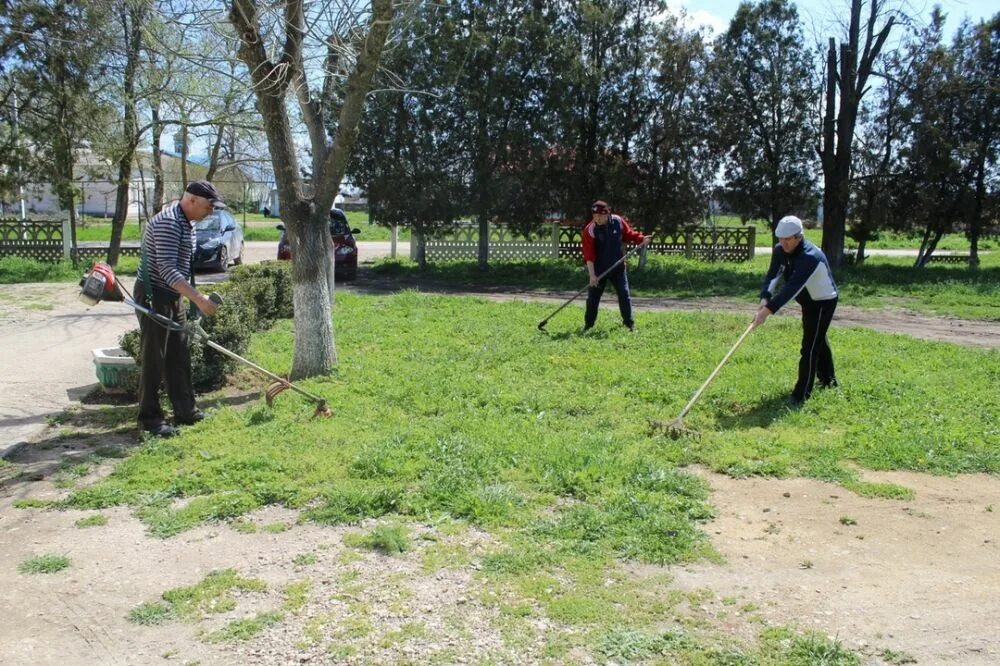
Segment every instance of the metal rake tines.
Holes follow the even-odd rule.
[[[266,404],[271,407],[276,396],[290,387],[289,383],[282,381],[276,381],[269,385],[265,394],[266,400]]]

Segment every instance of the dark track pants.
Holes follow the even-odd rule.
[[[839,299],[835,298],[824,301],[817,301],[802,305],[802,316],[803,334],[798,373],[798,379],[792,394],[796,400],[803,401],[809,398],[817,380],[821,386],[830,386],[836,384],[833,356],[827,338],[827,333]]]
[[[585,327],[592,327],[596,321],[599,304],[607,284],[610,280],[618,296],[619,307],[623,322],[627,326],[633,326],[632,307],[626,269],[622,268],[612,272],[600,280],[597,287],[589,287],[585,315]]]
[[[191,358],[186,332],[171,331],[137,311],[141,332],[141,373],[139,387],[139,410],[138,419],[141,427],[146,428],[154,427],[164,422],[165,416],[160,406],[159,393],[161,382],[165,380],[175,419],[188,417],[196,411],[191,375]],[[180,297],[153,289],[152,310],[182,325],[187,321]],[[139,279],[134,286],[135,301],[140,304],[145,303],[145,285]]]

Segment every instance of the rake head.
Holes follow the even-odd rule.
[[[268,386],[265,394],[267,407],[273,406],[274,397],[290,387],[286,382],[274,382]]]
[[[287,389],[291,388],[290,384],[286,382],[276,381],[269,385],[265,394],[266,404],[271,407],[276,396]],[[325,400],[318,400],[314,412],[313,417],[321,416],[325,418],[333,417],[332,411],[327,404]]]
[[[700,433],[684,426],[682,416],[672,421],[666,422],[652,420],[649,422],[650,426],[651,432],[662,432],[671,438],[675,440],[686,437],[696,439],[700,437]]]
[[[547,324],[548,320],[544,320],[539,323],[537,327],[539,331],[545,332],[545,327]]]

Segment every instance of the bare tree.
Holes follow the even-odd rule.
[[[233,0],[229,16],[240,40],[238,56],[247,65],[268,140],[277,188],[281,199],[281,216],[287,228],[293,256],[292,275],[296,333],[291,378],[328,374],[337,360],[332,322],[333,272],[332,242],[329,232],[329,212],[355,144],[363,105],[381,57],[395,12],[393,0],[374,0],[362,11],[354,3],[286,1],[273,3]],[[287,99],[293,93],[308,133],[311,152],[310,183],[306,183],[300,168]],[[318,93],[312,89],[319,78]]]
[[[824,173],[823,226],[822,248],[832,265],[838,266],[842,263],[849,198],[852,160],[852,144],[861,101],[868,89],[868,81],[873,67],[895,23],[896,17],[886,12],[887,0],[851,0],[850,20],[847,29],[847,43],[841,42],[838,51],[835,38],[830,38],[827,57],[822,143],[817,149]],[[867,5],[867,17],[862,20],[862,11]]]

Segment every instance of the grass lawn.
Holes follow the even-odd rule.
[[[875,308],[888,306],[908,308],[933,314],[985,320],[1000,320],[1000,253],[985,256],[979,270],[974,272],[959,266],[933,265],[924,269],[913,269],[911,260],[903,258],[874,257],[861,267],[844,266],[835,275],[843,304]],[[757,302],[762,280],[769,264],[769,256],[759,256],[749,263],[710,263],[669,256],[651,256],[645,268],[640,270],[636,261],[630,262],[629,278],[633,295],[687,298],[727,297]],[[445,262],[431,265],[423,272],[412,261],[384,259],[375,264],[375,274],[412,280],[431,280],[459,285],[506,286],[542,290],[577,290],[586,284],[585,271],[579,262],[564,260],[541,260],[496,264],[487,271],[480,271],[474,262]]]
[[[546,657],[559,664],[580,650],[600,661],[660,657],[671,663],[815,664],[855,664],[858,658],[828,640],[765,629],[749,647],[706,637],[697,626],[682,632],[664,631],[680,602],[668,584],[616,578],[615,562],[675,563],[714,557],[700,525],[714,515],[706,486],[682,467],[695,463],[736,476],[802,476],[832,481],[865,496],[909,498],[909,488],[860,481],[855,468],[920,470],[938,474],[973,472],[1000,473],[1000,354],[846,328],[830,331],[842,388],[820,392],[801,410],[791,411],[782,404],[794,380],[798,322],[776,320],[752,334],[685,421],[703,437],[672,440],[650,424],[673,419],[743,329],[745,316],[639,312],[636,335],[616,326],[614,313],[603,313],[592,333],[579,335],[579,310],[562,313],[543,335],[534,328],[551,306],[403,292],[387,296],[338,295],[336,329],[341,364],[333,378],[303,382],[304,388],[329,398],[333,419],[310,419],[311,407],[287,391],[271,409],[260,404],[241,411],[225,406],[177,439],[146,442],[107,478],[73,492],[66,506],[93,509],[125,504],[134,507],[153,533],[166,538],[209,520],[236,520],[255,508],[274,503],[301,510],[302,520],[336,525],[384,515],[401,522],[453,520],[489,531],[495,544],[477,563],[483,603],[496,607],[498,628],[508,641],[531,632],[539,617],[551,624]],[[288,370],[293,342],[291,321],[256,338],[247,356],[278,373]]]

